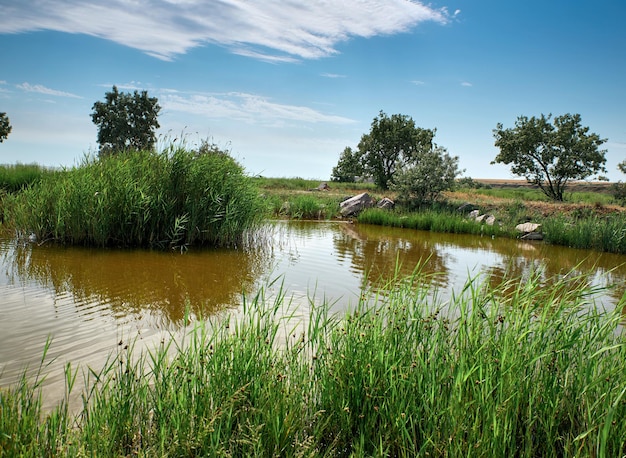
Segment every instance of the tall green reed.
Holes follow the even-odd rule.
[[[87,158],[78,166],[47,177],[34,186],[7,199],[6,218],[21,232],[33,231],[40,240],[56,240],[64,243],[101,246],[184,247],[191,244],[230,245],[238,243],[245,231],[255,226],[261,216],[261,206],[257,190],[244,174],[242,168],[229,155],[213,152],[202,154],[173,147],[160,153],[148,152],[127,153],[94,159]]]
[[[445,210],[434,210],[428,209],[410,213],[392,212],[386,210],[375,208],[364,210],[357,218],[358,223],[370,224],[446,233],[461,233],[481,235],[494,235],[494,236],[507,234],[507,232],[498,225],[491,225],[483,224],[467,218],[461,214]]]
[[[613,214],[606,216],[599,216],[593,215],[575,219],[568,219],[564,217],[548,218],[543,222],[542,229],[545,235],[545,240],[549,243],[577,248],[595,250],[622,254],[626,253],[626,214]]]
[[[446,302],[434,299],[417,274],[413,277],[395,279],[376,293],[364,291],[359,301],[344,315],[330,315],[328,303],[306,305],[311,312],[301,317],[282,290],[269,298],[262,290],[237,313],[197,321],[183,340],[172,340],[135,357],[132,345],[121,351],[100,371],[91,370],[83,410],[74,418],[62,417],[75,427],[55,428],[56,435],[35,434],[47,420],[36,410],[2,408],[2,428],[14,427],[0,439],[5,455],[39,456],[42,450],[57,450],[56,455],[125,456],[459,456],[623,456],[626,451],[626,345],[619,331],[621,302],[614,311],[603,311],[594,301],[596,291],[586,285],[586,276],[563,275],[554,286],[544,287],[540,272],[495,286],[474,278]],[[30,400],[25,384],[1,393],[4,407],[7,399]],[[24,441],[5,440],[24,436]]]

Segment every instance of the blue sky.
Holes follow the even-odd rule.
[[[191,147],[207,138],[230,151],[249,173],[275,177],[298,177],[327,180],[345,146],[355,147],[379,111],[410,115],[420,127],[437,129],[436,142],[458,157],[465,176],[476,178],[512,178],[507,166],[490,164],[497,154],[492,132],[499,122],[511,128],[519,115],[581,113],[583,124],[606,140],[608,177],[613,181],[626,179],[615,167],[626,158],[626,2],[615,0],[437,0],[427,3],[405,0],[279,1],[211,0],[0,0],[0,111],[8,114],[14,130],[0,146],[0,163],[36,163],[54,166],[76,166],[86,154],[97,152],[97,129],[89,117],[93,106],[115,84],[121,91],[146,90],[162,105],[159,134],[162,141],[183,137]]]

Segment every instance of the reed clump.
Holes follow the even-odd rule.
[[[429,231],[447,233],[459,233],[479,235],[497,236],[510,235],[507,231],[498,224],[494,225],[489,225],[472,220],[457,212],[443,209],[423,209],[417,212],[392,212],[377,208],[372,208],[364,211],[358,215],[357,220],[360,223]]]
[[[607,215],[586,215],[577,218],[559,217],[545,218],[542,229],[545,235],[545,239],[548,243],[582,249],[593,249],[599,251],[624,254],[626,250],[626,213],[615,213]]]
[[[261,205],[257,189],[244,174],[241,166],[226,153],[212,150],[204,153],[171,147],[162,152],[131,152],[92,159],[86,157],[79,166],[47,176],[34,185],[13,196],[6,198],[5,218],[19,231],[26,233],[33,232],[40,241],[51,240],[71,244],[101,246],[177,248],[195,244],[223,246],[237,244],[245,231],[259,222]]]
[[[42,413],[36,386],[24,384],[0,392],[0,455],[7,456],[223,456],[509,456],[529,457],[622,456],[626,453],[626,343],[619,331],[620,311],[600,311],[593,302],[594,292],[586,286],[585,278],[565,276],[552,287],[543,288],[540,274],[492,286],[470,279],[462,291],[445,304],[432,300],[417,276],[392,281],[386,289],[371,294],[364,291],[358,304],[344,316],[329,316],[329,304],[310,305],[311,313],[300,321],[281,292],[271,301],[262,292],[244,305],[243,313],[198,322],[183,341],[171,341],[135,357],[133,347],[120,351],[101,371],[90,369],[83,394],[83,407],[76,416],[68,415],[65,401],[53,413]],[[67,369],[70,391],[75,372]]]

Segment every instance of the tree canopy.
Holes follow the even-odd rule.
[[[360,158],[357,151],[353,151],[351,147],[346,147],[341,154],[337,165],[333,168],[331,176],[331,181],[344,182],[354,182],[357,177],[361,176],[363,172],[363,168],[360,162]]]
[[[2,112],[0,114],[0,143],[2,143],[8,136],[12,129],[12,127],[10,124],[9,119],[6,113]]]
[[[378,115],[372,122],[370,132],[362,136],[358,146],[358,153],[364,172],[372,177],[377,186],[383,189],[388,189],[397,170],[409,162],[413,162],[424,153],[432,150],[435,130],[416,127],[414,120],[407,115],[395,114],[390,117],[381,110]]]
[[[129,93],[119,92],[116,86],[113,86],[112,91],[105,93],[105,102],[98,101],[92,106],[93,111],[91,115],[93,123],[98,126],[98,135],[97,139],[101,155],[129,151],[152,150],[156,143],[156,130],[160,127],[157,119],[160,109],[157,98],[148,96],[147,91]]]
[[[601,139],[597,134],[589,132],[589,128],[581,126],[581,116],[577,114],[567,114],[555,117],[550,123],[551,115],[546,116],[542,114],[539,118],[519,116],[513,128],[504,129],[500,122],[494,130],[495,146],[501,150],[492,163],[511,164],[511,172],[515,175],[525,177],[528,182],[537,185],[550,199],[563,201],[565,188],[569,181],[585,179],[601,171],[606,171],[604,167],[606,150],[598,149],[607,139]]]

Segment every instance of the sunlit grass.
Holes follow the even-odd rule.
[[[38,384],[21,383],[0,393],[0,455],[7,456],[444,456],[560,456],[623,456],[626,452],[626,345],[618,330],[621,303],[614,312],[598,312],[583,277],[562,277],[554,286],[544,287],[538,275],[490,286],[473,279],[446,304],[435,301],[420,285],[419,276],[393,280],[386,289],[375,294],[364,291],[358,304],[344,316],[330,316],[328,304],[312,306],[309,317],[297,317],[281,292],[272,300],[260,293],[245,304],[242,313],[198,322],[183,342],[173,340],[137,356],[132,346],[114,356],[102,370],[91,370],[83,393],[84,407],[75,417],[68,414],[65,401],[51,413],[42,412]],[[68,370],[68,387],[72,388],[72,370]]]
[[[125,153],[96,159],[87,158],[79,166],[47,176],[36,184],[17,194],[5,198],[5,218],[21,233],[33,232],[40,241],[50,240],[71,244],[102,246],[181,247],[194,244],[219,245],[234,245],[244,232],[262,218],[261,205],[256,188],[243,173],[243,169],[229,155],[216,152],[204,154],[173,148],[160,153],[148,152]]]
[[[505,235],[508,233],[498,225],[489,225],[472,220],[457,212],[442,210],[431,210],[429,209],[406,213],[398,212],[391,212],[376,208],[364,210],[357,218],[358,223],[369,224],[446,233],[459,233],[495,236]]]

